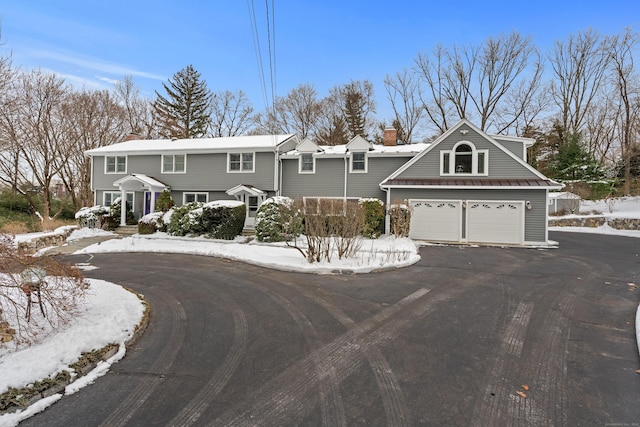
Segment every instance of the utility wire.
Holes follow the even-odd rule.
[[[260,45],[259,35],[256,18],[254,0],[247,0],[249,12],[250,24],[252,31],[254,47],[257,63],[263,98],[267,110],[268,112],[270,108],[269,97],[268,99],[267,89]]]

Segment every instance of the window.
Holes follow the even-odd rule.
[[[258,205],[258,197],[256,196],[248,196],[248,201],[247,205],[248,211],[248,216],[251,217],[255,217],[257,211],[259,206]]]
[[[105,173],[109,174],[122,173],[126,173],[126,160],[127,160],[126,156],[106,156],[105,161]]]
[[[477,175],[486,176],[488,173],[488,150],[477,150],[473,144],[469,142],[460,142],[453,147],[452,150],[444,150],[440,152],[441,175]]]
[[[352,152],[351,155],[351,172],[367,172],[367,160],[365,152]]]
[[[186,173],[186,155],[182,154],[183,155],[162,155],[162,173]]]
[[[208,193],[200,193],[195,192],[191,193],[183,193],[183,204],[191,203],[193,202],[197,202],[206,203],[208,200]]]
[[[228,153],[228,172],[254,172],[254,153]]]
[[[312,153],[304,153],[300,155],[299,164],[299,173],[315,173],[315,159]]]
[[[111,192],[105,191],[103,194],[103,206],[110,206],[118,200],[121,196],[121,192]],[[126,192],[126,201],[128,209],[131,211],[133,210],[134,198],[134,192]]]

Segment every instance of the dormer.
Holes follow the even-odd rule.
[[[296,150],[300,153],[298,161],[299,161],[299,173],[304,174],[311,174],[315,173],[315,153],[322,152],[322,150],[316,143],[309,139],[307,137],[297,145]]]
[[[367,173],[368,167],[367,156],[367,152],[373,149],[373,145],[362,136],[358,135],[349,141],[349,142],[346,146],[346,150],[349,155],[350,163],[349,171],[352,173]]]

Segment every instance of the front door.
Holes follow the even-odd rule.
[[[257,211],[259,207],[265,199],[265,196],[259,195],[260,196],[251,195],[246,193],[241,195],[240,200],[246,204],[247,212],[245,222],[245,227],[254,227],[255,223],[255,218]]]
[[[147,191],[145,191],[144,196],[144,215],[151,213],[151,192]],[[160,194],[160,193],[156,191],[155,196],[156,204]]]

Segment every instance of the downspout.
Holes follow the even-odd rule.
[[[273,184],[275,195],[278,196],[280,195],[280,170],[279,165],[280,159],[277,145],[274,149],[274,180]]]
[[[390,189],[388,188],[383,188],[380,184],[380,189],[386,193],[386,197],[385,222],[385,235],[389,235],[390,233],[390,217],[389,213],[390,201]]]
[[[126,192],[124,188],[120,184],[121,198],[121,211],[120,226],[126,226],[126,215],[127,211],[126,206]]]
[[[347,195],[348,175],[348,153],[349,152],[345,151],[344,164],[344,171],[345,169],[344,176],[344,186],[343,197],[346,201]]]

